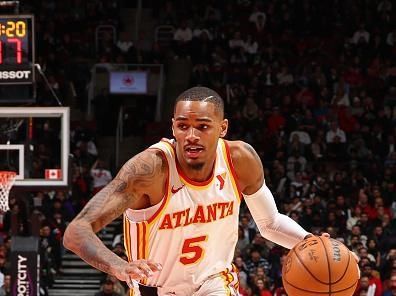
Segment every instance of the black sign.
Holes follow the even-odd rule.
[[[39,243],[37,237],[12,237],[11,256],[11,296],[39,296],[39,256],[38,247]]]
[[[34,80],[34,23],[32,15],[0,15],[0,84],[32,84]]]

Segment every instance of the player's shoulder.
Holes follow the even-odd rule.
[[[253,192],[257,191],[257,186],[261,186],[263,179],[263,169],[261,161],[258,155],[254,149],[251,145],[243,141],[227,141],[233,166],[235,170],[239,182],[239,186],[243,192],[247,191],[248,192],[252,191],[248,188],[254,187]]]
[[[248,143],[240,140],[234,141],[229,141],[227,140],[226,142],[229,148],[231,158],[233,162],[241,160],[242,161],[252,158],[256,158],[257,154],[253,147]]]
[[[154,176],[167,175],[168,165],[165,154],[160,149],[154,148],[147,148],[131,158],[124,164],[123,169],[127,169],[129,171],[134,173],[133,175],[140,177],[140,178],[145,177],[152,177]]]

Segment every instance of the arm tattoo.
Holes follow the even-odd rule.
[[[93,197],[69,226],[69,230],[65,234],[65,239],[69,248],[89,264],[105,272],[110,273],[113,271],[115,266],[119,266],[125,262],[106,247],[94,233],[122,214],[126,209],[131,207],[150,186],[159,182],[167,168],[166,162],[158,154],[150,152],[143,152],[130,160],[125,164],[115,178],[104,188]]]
[[[130,160],[126,163],[112,182],[94,196],[85,207],[82,212],[78,215],[77,219],[84,219],[92,222],[99,219],[98,223],[101,227],[105,226],[101,222],[109,222],[121,215],[123,211],[135,202],[139,197],[136,193],[136,188],[139,187],[149,186],[154,183],[155,179],[163,170],[162,160],[156,155],[151,154],[145,155],[138,155]],[[157,168],[161,165],[160,172]],[[106,212],[106,208],[110,210],[110,212]],[[104,215],[104,210],[107,215]]]

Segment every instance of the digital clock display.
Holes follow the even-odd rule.
[[[34,23],[32,15],[0,15],[0,84],[30,84],[34,82]]]

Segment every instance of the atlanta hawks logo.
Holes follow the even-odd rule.
[[[225,172],[221,174],[216,176],[217,179],[219,183],[219,190],[222,190],[224,187],[226,175],[226,172]]]

